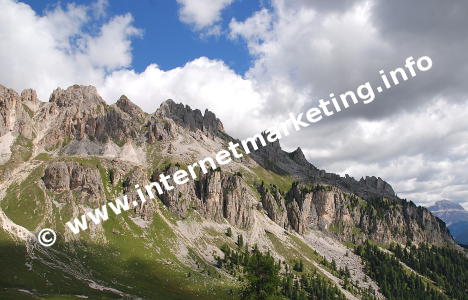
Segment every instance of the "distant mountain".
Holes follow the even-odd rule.
[[[442,200],[435,203],[433,206],[429,207],[430,211],[445,222],[449,229],[452,235],[457,242],[467,245],[468,243],[468,212],[460,205],[456,203],[446,200]]]

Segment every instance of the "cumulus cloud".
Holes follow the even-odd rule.
[[[130,14],[119,16],[117,16],[102,26],[99,35],[94,37],[86,36],[86,52],[93,66],[105,68],[111,70],[130,66],[132,58],[131,51],[131,40],[127,37],[137,36],[141,36],[141,31],[131,25],[133,19]]]
[[[46,99],[51,91],[58,86],[66,86],[78,83],[100,85],[106,73],[129,66],[131,62],[131,38],[140,35],[140,30],[132,26],[132,15],[125,15],[115,16],[104,22],[95,35],[89,33],[86,27],[96,21],[94,6],[102,2],[89,6],[84,6],[69,4],[65,7],[58,6],[41,16],[37,15],[28,5],[8,0],[0,0],[0,34],[2,41],[0,48],[1,66],[0,81],[3,85],[20,90],[29,87],[35,87],[41,99]]]
[[[194,29],[198,31],[206,29],[208,34],[219,35],[221,30],[220,25],[216,24],[221,20],[221,11],[234,2],[234,0],[177,0],[180,6],[179,15],[181,21],[194,27]]]
[[[106,16],[107,14],[107,9],[109,5],[108,0],[97,0],[95,3],[91,4],[92,10],[93,13],[95,17],[100,18],[102,18]]]

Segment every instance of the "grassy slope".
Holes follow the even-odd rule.
[[[88,233],[81,234],[79,243],[63,243],[62,235],[64,222],[71,217],[71,209],[65,205],[60,214],[56,208],[52,211],[51,222],[57,226],[51,225],[49,220],[46,225],[58,229],[58,242],[52,247],[60,252],[59,256],[65,264],[79,266],[95,280],[105,286],[115,288],[126,293],[146,298],[181,299],[228,299],[228,292],[233,286],[220,280],[220,274],[213,272],[208,275],[205,268],[193,270],[180,262],[175,253],[177,239],[174,233],[160,215],[156,214],[150,228],[144,232],[130,220],[129,215],[113,216],[103,224],[107,243],[103,244],[95,243]],[[15,289],[33,290],[43,298],[66,299],[70,295],[82,294],[80,295],[111,297],[115,295],[90,289],[84,284],[36,261],[33,261],[33,272],[29,272],[26,267],[26,254],[24,246],[16,244],[2,231],[0,238],[1,256],[0,287],[9,289],[1,291],[0,300],[13,295],[33,299],[25,293],[15,291]],[[37,184],[43,173],[44,166],[36,168],[22,183],[13,185],[7,190],[7,194],[1,205],[8,217],[14,222],[30,230],[34,231],[47,213],[44,209],[45,197],[53,198],[61,195],[46,194]],[[102,169],[97,158],[87,160],[80,159],[80,163],[84,163],[98,167],[106,189],[110,189],[106,170]],[[189,249],[190,255],[196,260],[201,260]],[[112,230],[116,230],[120,233],[115,235]],[[110,196],[116,191],[108,191]]]

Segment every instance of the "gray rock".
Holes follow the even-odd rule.
[[[97,168],[82,165],[76,162],[70,161],[65,162],[60,161],[58,162],[53,162],[47,166],[44,172],[44,176],[42,178],[46,188],[53,192],[60,193],[66,191],[80,190],[92,195],[103,195],[103,188],[99,171]]]
[[[188,105],[177,104],[172,100],[170,99],[163,102],[155,114],[159,117],[171,119],[179,125],[192,131],[200,130],[207,135],[219,135],[221,131],[224,131],[223,123],[210,111],[206,110],[204,116],[199,109],[192,110]]]

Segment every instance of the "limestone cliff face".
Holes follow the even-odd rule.
[[[52,93],[48,104],[43,107],[39,112],[38,118],[43,122],[49,121],[55,125],[47,130],[42,141],[45,147],[56,147],[59,142],[64,138],[80,140],[87,139],[94,140],[105,143],[111,140],[117,143],[123,143],[133,140],[137,140],[139,135],[138,131],[142,117],[142,112],[135,108],[126,97],[120,99],[116,105],[111,106],[107,106],[99,95],[94,87],[88,86],[72,86],[65,90],[57,89]]]
[[[34,134],[32,126],[32,120],[31,120],[33,112],[32,110],[39,102],[35,91],[30,89],[25,90],[19,95],[18,93],[11,89],[6,88],[0,85],[0,137],[10,132],[16,135],[20,135],[28,138],[32,138]]]
[[[87,190],[91,193],[97,195],[103,191],[99,171],[94,168],[89,167],[85,167],[75,162],[57,162],[50,165],[45,169],[45,173],[43,179],[46,187],[51,190],[56,192],[60,192],[72,190],[79,188]]]
[[[164,204],[168,207],[170,211],[183,218],[187,216],[191,207],[196,208],[200,207],[200,201],[196,193],[196,187],[194,181],[190,181],[185,184],[181,185],[174,185],[174,189],[167,191],[161,195],[159,197]],[[164,170],[157,170],[153,173],[152,177],[152,181],[158,180],[160,174],[164,172],[166,174],[171,174],[178,169],[173,164]]]
[[[282,227],[286,229],[290,223],[288,219],[288,213],[285,204],[285,200],[279,190],[272,186],[272,190],[267,189],[264,185],[257,187],[261,197],[262,208],[263,207],[269,217],[276,223]]]
[[[172,140],[176,138],[178,132],[177,127],[173,120],[169,119],[162,119],[154,115],[153,114],[147,122],[146,127],[148,131],[146,135],[146,139],[148,143],[152,144],[158,141],[168,141]]]
[[[438,244],[451,244],[452,240],[444,223],[437,219],[426,209],[405,201],[385,198],[377,198],[365,200],[353,194],[346,193],[336,187],[317,185],[313,187],[295,183],[284,198],[278,196],[279,200],[271,203],[271,192],[262,187],[258,189],[262,196],[263,206],[270,218],[282,227],[289,228],[303,234],[309,229],[325,231],[333,235],[340,240],[360,243],[368,239],[384,244],[395,242],[405,243],[409,241],[416,243],[428,242]],[[286,203],[287,219],[277,218],[278,214],[282,215],[283,210],[277,203]]]
[[[202,176],[198,187],[199,195],[203,202],[203,206],[202,210],[204,216],[217,221],[221,221],[223,216],[223,203],[222,176],[221,172],[216,172],[216,171]]]
[[[149,221],[153,219],[153,216],[156,212],[157,208],[155,202],[150,200],[149,198],[144,198],[148,201],[144,202],[141,202],[139,196],[136,191],[136,187],[139,187],[142,191],[146,190],[142,187],[149,184],[148,176],[144,169],[139,168],[135,167],[129,169],[127,165],[114,165],[112,171],[113,175],[114,173],[120,174],[120,180],[116,182],[112,183],[114,187],[118,187],[120,183],[122,186],[122,194],[127,195],[129,203],[133,203],[135,200],[139,203],[133,210],[136,216],[142,217],[141,218],[146,221]]]
[[[48,164],[41,179],[44,187],[48,192],[53,194],[59,205],[68,205],[71,209],[77,213],[77,207],[82,206],[92,208],[97,208],[106,203],[106,195],[99,171],[95,168],[91,166],[86,166],[73,161],[56,161]]]
[[[253,221],[253,210],[257,208],[257,203],[258,201],[251,192],[251,188],[247,185],[239,175],[224,175],[221,184],[223,193],[222,194],[222,199],[223,217],[230,223],[237,226],[245,228],[251,225]]]
[[[178,124],[183,127],[193,131],[197,130],[197,129],[209,135],[217,135],[220,131],[224,131],[223,125],[219,119],[209,110],[205,110],[203,115],[199,109],[192,110],[188,105],[177,104],[172,100],[170,99],[162,103],[156,114],[159,117],[165,117],[174,120]]]
[[[220,222],[224,220],[235,226],[244,227],[249,226],[253,220],[253,211],[256,207],[257,201],[254,196],[251,189],[240,175],[227,174],[217,170],[201,175],[200,179],[196,181],[190,181],[186,184],[182,185],[176,185],[174,189],[163,194],[160,197],[163,203],[173,212],[182,217],[186,216],[191,208],[195,209],[206,218]],[[165,173],[170,173],[177,170],[174,166],[170,166]]]
[[[167,191],[158,197],[165,206],[172,212],[182,218],[186,218],[191,209],[197,210],[200,214],[208,219],[220,222],[226,221],[235,226],[246,227],[252,224],[254,211],[257,207],[258,202],[255,198],[252,190],[240,175],[227,174],[217,170],[203,175],[196,181],[190,181],[186,184],[180,185],[174,185],[174,189]],[[109,199],[109,189],[104,188],[102,175],[95,167],[72,161],[53,161],[48,164],[41,178],[46,189],[55,194],[80,192],[82,197],[76,201],[89,205],[100,205],[115,199]],[[157,179],[162,172],[169,174],[179,169],[172,165],[161,171],[157,170],[149,177],[142,168],[132,168],[125,164],[116,163],[105,166],[112,167],[104,180],[108,180],[108,184],[128,196],[128,202],[139,201],[135,186],[142,187]],[[135,214],[145,220],[151,220],[156,208],[154,201],[148,201],[134,208]],[[157,195],[155,189],[153,194]],[[120,198],[120,194],[115,196]]]

